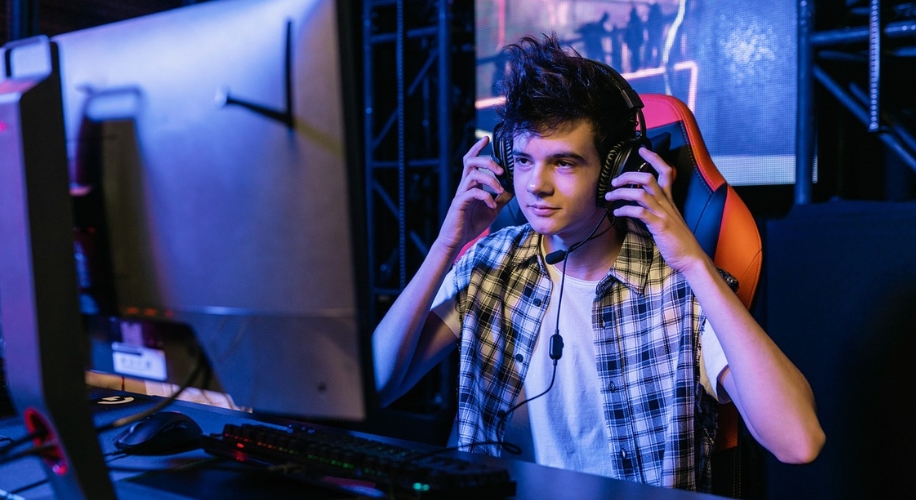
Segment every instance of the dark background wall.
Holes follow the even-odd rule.
[[[3,0],[4,7],[0,15],[0,42],[5,42],[13,38],[14,27],[10,27],[13,19],[21,18],[24,22],[23,29],[36,31],[41,34],[50,36],[118,21],[166,10],[203,2],[208,0],[42,0],[33,2],[21,0]]]
[[[766,222],[766,249],[765,319],[768,332],[808,378],[815,393],[827,441],[821,456],[812,465],[792,466],[767,459],[768,498],[819,498],[830,499],[875,498],[912,498],[913,491],[910,479],[916,460],[910,451],[916,443],[916,376],[913,371],[913,354],[916,350],[916,268],[916,202],[838,201],[796,207],[786,217]]]

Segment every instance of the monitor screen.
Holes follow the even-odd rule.
[[[170,330],[186,336],[190,330],[204,350],[220,386],[238,405],[261,412],[297,417],[355,421],[365,419],[372,371],[363,317],[357,304],[358,256],[354,246],[359,199],[350,193],[359,175],[348,170],[344,140],[344,117],[335,0],[231,0],[201,4],[54,37],[60,50],[66,132],[73,193],[77,209],[77,249],[83,314],[118,318],[117,340],[108,352],[109,361],[94,365],[126,375],[169,381],[166,350],[144,331],[161,324],[185,325]]]
[[[477,101],[479,134],[490,134],[495,121],[495,85],[502,67],[500,49],[522,36],[556,32],[559,38],[584,56],[608,63],[624,76],[638,93],[662,93],[677,96],[693,110],[715,163],[731,185],[767,185],[795,183],[795,131],[797,46],[796,1],[764,2],[742,0],[737,2],[680,0],[614,1],[568,0],[475,0],[477,63]]]

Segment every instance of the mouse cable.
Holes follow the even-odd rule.
[[[36,430],[36,431],[15,439],[6,438],[9,442],[0,447],[0,456],[4,455],[19,446],[32,440],[44,438],[47,434],[47,430]]]
[[[0,457],[0,465],[17,460],[35,455],[39,455],[46,451],[56,449],[58,445],[57,443],[44,443],[46,444],[36,445],[16,453],[7,455]]]
[[[197,378],[204,369],[206,365],[203,350],[199,350],[197,361],[195,368],[181,386],[173,393],[149,409],[115,420],[107,424],[97,427],[96,431],[100,433],[106,431],[128,425],[143,419],[161,410],[176,400]]]
[[[108,465],[107,469],[111,472],[135,473],[139,474],[163,472],[164,471],[178,471],[191,468],[201,468],[206,467],[207,470],[216,470],[237,471],[241,468],[248,468],[254,471],[264,471],[264,465],[245,462],[240,462],[222,457],[210,456],[212,457],[190,460],[179,464],[169,463],[156,467],[131,466],[123,465]]]
[[[24,492],[43,485],[49,482],[49,478],[44,478],[28,484],[6,491],[0,490],[0,500],[16,500],[24,498],[18,495]]]

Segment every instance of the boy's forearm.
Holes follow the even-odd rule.
[[[407,372],[416,353],[417,346],[433,301],[454,259],[449,249],[434,243],[417,272],[376,327],[372,339],[376,382],[377,388],[383,397],[386,393],[397,392],[406,377]]]
[[[726,387],[755,437],[781,460],[789,462],[803,462],[814,460],[823,442],[823,434],[816,415],[813,394],[805,377],[785,355],[756,321],[721,277],[712,262],[708,260],[700,266],[694,266],[685,274],[718,338],[728,361],[730,380]]]

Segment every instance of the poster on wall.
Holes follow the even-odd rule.
[[[489,134],[498,119],[494,110],[500,101],[496,87],[504,67],[504,47],[525,35],[555,34],[566,46],[586,57],[607,63],[621,73],[638,93],[661,93],[676,96],[693,110],[714,160],[732,185],[790,184],[794,182],[797,69],[796,1],[757,2],[752,0],[476,0],[477,104],[479,134]]]

